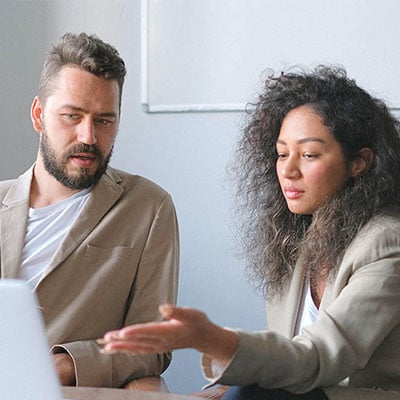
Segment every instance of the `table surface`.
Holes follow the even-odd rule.
[[[65,399],[72,400],[195,400],[200,398],[186,395],[181,395],[170,393],[152,392],[123,389],[97,388],[81,387],[63,387],[62,390]]]

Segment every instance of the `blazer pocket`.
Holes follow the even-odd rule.
[[[109,285],[111,280],[114,286],[122,285],[126,289],[127,284],[129,288],[137,272],[140,252],[138,253],[135,248],[124,246],[117,246],[110,248],[103,248],[91,245],[87,245],[84,251],[82,263],[83,267],[82,275],[87,276],[87,280],[90,280],[98,285]]]
[[[100,262],[102,263],[115,262],[119,261],[120,262],[132,261],[135,251],[134,249],[129,247],[123,246],[118,246],[110,248],[102,248],[91,245],[87,245],[84,252],[84,257],[89,259],[91,263],[95,263]]]

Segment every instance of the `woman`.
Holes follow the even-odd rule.
[[[142,324],[106,333],[104,352],[127,351],[146,354],[190,347],[202,352],[203,371],[210,382],[242,387],[227,392],[242,398],[303,398],[312,399],[341,398],[341,385],[349,394],[353,388],[371,388],[373,398],[398,398],[400,391],[400,154],[399,126],[383,102],[372,97],[347,77],[343,69],[322,66],[309,73],[300,71],[269,78],[245,129],[239,148],[239,191],[245,199],[249,218],[244,234],[249,263],[256,278],[266,292],[268,329],[260,332],[235,331],[215,325],[200,311],[166,305],[161,308],[166,322]]]

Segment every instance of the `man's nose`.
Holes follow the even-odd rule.
[[[88,119],[81,122],[78,127],[78,133],[77,137],[78,141],[85,144],[92,145],[97,143],[96,132],[95,127],[93,121],[92,121]]]

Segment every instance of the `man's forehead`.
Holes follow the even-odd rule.
[[[57,102],[59,107],[70,107],[86,109],[96,108],[98,112],[111,113],[116,113],[119,108],[119,87],[118,82],[114,79],[109,79],[98,77],[91,73],[79,68],[64,67],[53,81],[48,94],[46,102]]]

